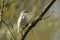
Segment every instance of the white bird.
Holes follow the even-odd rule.
[[[27,20],[28,16],[28,12],[24,10],[21,12],[19,19],[18,17],[18,23],[17,24],[18,28],[17,32],[19,33],[20,30],[20,33],[27,22],[28,18]]]

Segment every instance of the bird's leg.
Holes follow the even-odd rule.
[[[24,35],[25,30],[24,27],[26,26],[22,26],[22,28],[20,28],[20,31],[21,35]]]
[[[21,27],[19,31],[21,34],[22,36],[22,29]]]

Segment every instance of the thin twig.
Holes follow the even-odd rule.
[[[56,0],[52,0],[45,9],[37,19],[33,21],[29,27],[24,34],[24,36],[23,34],[21,40],[24,40],[30,30],[34,27],[35,27],[35,26],[38,22],[42,20],[42,18],[46,13]]]
[[[3,14],[4,12],[4,8],[7,6],[4,5],[5,1],[8,1],[6,0],[2,0],[1,9],[1,20],[0,24],[3,22],[7,27],[11,34],[14,40],[16,40],[16,39],[9,27],[10,25],[8,24],[3,20],[2,19]],[[13,27],[12,24],[11,25]]]
[[[5,21],[1,20],[1,22],[2,22],[6,25],[12,36],[14,40],[16,40],[16,39],[10,29],[9,26]]]

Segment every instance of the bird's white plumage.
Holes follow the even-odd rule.
[[[17,32],[20,33],[18,32],[22,30],[22,25],[23,27],[26,21],[27,21],[28,13],[24,13],[24,11],[22,11],[18,19],[18,24],[17,22],[18,28]]]

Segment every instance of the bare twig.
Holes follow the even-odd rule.
[[[13,34],[9,27],[10,25],[8,24],[3,20],[2,21],[2,16],[4,12],[4,8],[7,6],[4,5],[5,1],[8,1],[6,0],[2,0],[1,9],[1,20],[0,24],[3,23],[6,25],[12,36],[14,40],[16,40],[16,39]],[[12,26],[12,23],[11,25]]]
[[[46,13],[56,0],[52,0],[43,11],[39,17],[37,19],[33,21],[24,34],[24,36],[23,34],[21,40],[24,40],[30,30],[34,27],[35,27],[35,26],[38,22],[42,20],[42,18]]]
[[[7,27],[11,34],[14,39],[15,40],[16,40],[16,39],[9,27],[9,26],[5,21],[1,20],[1,22],[3,22]]]

